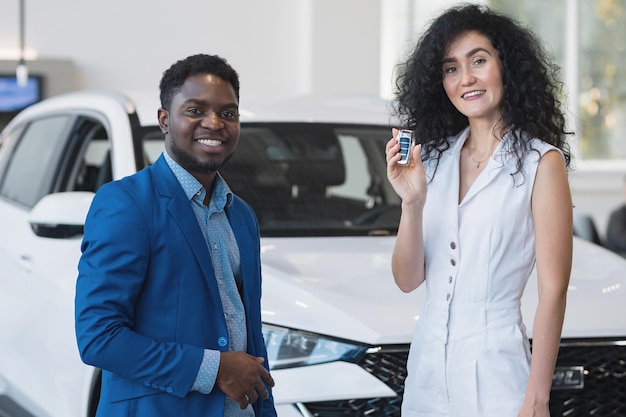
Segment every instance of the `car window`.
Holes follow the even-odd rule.
[[[144,156],[146,160],[146,165],[150,165],[155,162],[158,157],[160,156],[164,149],[164,135],[157,126],[153,129],[142,132],[136,134],[142,138]]]
[[[68,166],[66,170],[68,176],[65,185],[60,189],[71,191],[88,191],[95,192],[104,184],[113,179],[110,148],[111,147],[107,131],[103,125],[97,121],[87,118],[81,118],[78,122],[74,131],[74,135],[73,146],[77,157],[69,159],[67,164],[74,164]]]
[[[396,233],[401,203],[386,180],[386,168],[384,151],[389,129],[385,126],[358,126],[306,123],[243,124],[237,150],[231,159],[220,171],[233,191],[251,205],[259,220],[262,236],[334,236]]]
[[[65,150],[69,120],[69,116],[55,116],[37,120],[27,125],[21,137],[15,144],[10,158],[1,178],[0,189],[0,195],[8,199],[28,207],[32,207],[45,195],[50,192],[55,178],[58,160]]]
[[[342,125],[310,123],[242,123],[239,143],[234,155],[220,171],[232,190],[253,207],[263,236],[340,236],[345,235],[392,234],[396,233],[400,212],[400,201],[386,179],[385,145],[389,135],[389,126]],[[153,163],[163,151],[163,134],[155,131],[143,137],[144,153],[149,163]]]
[[[352,198],[365,200],[369,197],[366,195],[369,177],[367,164],[368,160],[367,156],[359,142],[359,138],[353,135],[345,134],[338,134],[338,142],[345,160],[345,180],[342,184],[328,187],[328,194],[337,197]]]

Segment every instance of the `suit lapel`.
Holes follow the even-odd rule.
[[[207,245],[190,203],[178,181],[162,155],[153,166],[156,172],[155,176],[160,195],[168,201],[165,203],[172,222],[178,225],[183,235],[188,242],[192,252],[209,286],[212,295],[219,300],[219,293],[210,255]]]
[[[249,288],[247,291],[247,282],[254,282],[254,280],[246,279],[246,277],[254,276],[252,275],[255,274],[254,268],[257,263],[250,259],[250,255],[254,253],[254,249],[252,246],[252,240],[247,226],[245,220],[241,214],[240,210],[236,209],[237,202],[235,201],[232,206],[226,209],[226,213],[236,239],[240,254],[242,277],[242,300],[244,301],[244,305],[246,304],[245,295],[250,293]]]

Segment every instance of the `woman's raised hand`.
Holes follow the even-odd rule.
[[[427,183],[425,171],[421,158],[421,145],[414,145],[411,150],[411,162],[407,165],[398,165],[397,162],[400,158],[400,146],[396,139],[399,129],[392,128],[392,137],[386,146],[387,176],[389,181],[396,192],[402,200],[403,204],[407,204],[418,203],[423,206],[426,198],[427,190]]]

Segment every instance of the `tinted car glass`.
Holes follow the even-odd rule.
[[[400,201],[386,180],[385,144],[389,136],[389,127],[375,126],[302,123],[242,123],[239,145],[232,158],[220,171],[233,191],[251,205],[258,217],[262,236],[326,236],[392,234],[396,233],[400,211]],[[161,134],[144,136],[144,149],[148,159],[153,163],[163,149]]]
[[[8,165],[2,176],[2,181],[0,185],[0,195],[28,207],[32,207],[44,196],[50,191],[60,156],[64,149],[69,116],[55,116],[34,121],[26,128],[22,136],[16,144]]]

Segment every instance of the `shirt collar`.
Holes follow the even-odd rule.
[[[191,200],[197,196],[204,200],[206,191],[200,182],[196,178],[180,165],[165,151],[163,153],[165,160],[177,179],[188,199]],[[211,198],[211,204],[221,209],[232,206],[233,194],[226,182],[218,172],[213,185],[213,190]]]

